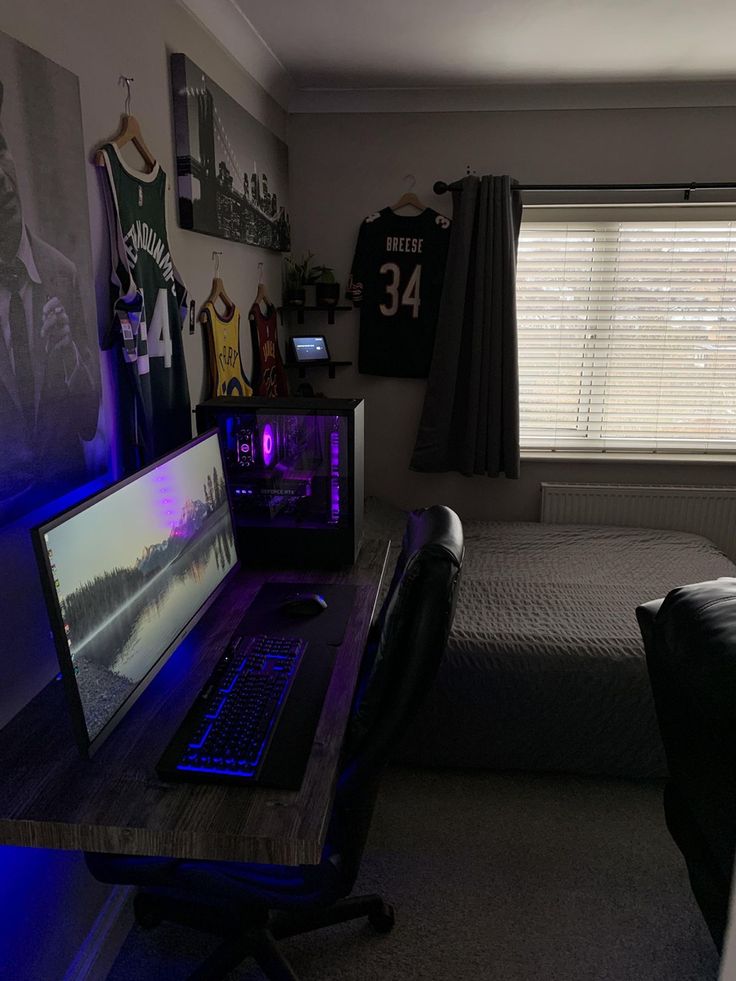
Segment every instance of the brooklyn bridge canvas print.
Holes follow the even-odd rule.
[[[280,251],[290,250],[290,226],[286,198],[288,183],[288,153],[286,145],[219,87],[184,54],[171,54],[171,67],[176,145],[179,222],[182,227],[223,238]]]

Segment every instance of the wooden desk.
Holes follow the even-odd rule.
[[[62,683],[52,682],[0,732],[0,844],[205,859],[290,864],[319,862],[334,793],[339,755],[356,679],[386,555],[386,541],[370,540],[364,542],[355,567],[338,572],[240,571],[193,630],[111,736],[90,760],[82,759],[75,745]],[[155,773],[155,765],[249,603],[264,581],[346,582],[358,586],[356,600],[336,662],[301,789],[297,792],[261,788],[163,783]]]

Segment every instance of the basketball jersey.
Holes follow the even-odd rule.
[[[242,365],[239,342],[240,310],[235,306],[229,319],[224,319],[219,315],[213,303],[207,301],[203,306],[200,316],[207,333],[207,340],[209,364],[209,389],[204,398],[228,396],[251,396],[254,392],[247,379]]]
[[[431,361],[450,232],[450,220],[429,208],[416,215],[401,215],[387,207],[365,218],[361,225],[352,266],[348,294],[360,310],[359,371],[363,373],[401,377],[427,377]]]
[[[276,312],[272,305],[268,305],[266,316],[262,312],[258,303],[254,303],[249,312],[254,363],[253,376],[253,387],[255,395],[259,397],[276,397],[288,395],[288,380],[279,349]]]
[[[150,174],[132,172],[123,161],[113,143],[101,149],[106,177],[104,184],[111,248],[113,294],[113,320],[102,342],[103,348],[116,347],[119,352],[118,366],[123,377],[119,379],[117,423],[121,430],[125,470],[130,471],[153,461],[192,438],[192,426],[188,384],[181,331],[186,304],[186,291],[174,266],[168,243],[165,216],[166,175],[157,162]]]

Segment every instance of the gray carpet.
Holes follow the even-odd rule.
[[[378,936],[364,923],[347,924],[283,942],[283,947],[302,981],[564,981],[715,981],[718,958],[690,893],[683,863],[663,824],[660,786],[588,778],[390,769],[385,778],[358,884],[359,891],[380,891],[397,909],[396,927],[390,935]],[[163,926],[148,934],[134,926],[107,981],[175,981],[186,976],[210,947],[209,939],[172,926]],[[249,963],[231,976],[238,981],[261,981],[263,975]]]

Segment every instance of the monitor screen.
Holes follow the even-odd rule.
[[[311,335],[309,336],[293,336],[291,339],[295,361],[299,363],[325,361],[329,361],[330,357],[327,345],[326,338],[322,335]]]
[[[90,749],[110,732],[201,614],[236,563],[234,539],[218,434],[212,431],[129,478],[109,488],[34,530],[34,537],[61,668],[72,705],[77,736],[83,749]]]

